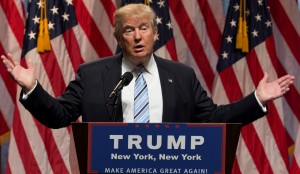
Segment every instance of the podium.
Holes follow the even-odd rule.
[[[116,123],[108,122],[104,123],[92,122],[90,123],[72,123],[71,128],[72,128],[70,144],[70,162],[72,173],[173,173],[231,173],[240,132],[242,124],[227,124],[219,123],[215,124],[201,123],[162,123],[158,124],[154,123],[147,124],[123,123]]]

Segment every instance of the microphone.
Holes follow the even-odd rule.
[[[109,97],[107,102],[106,103],[106,107],[108,115],[109,115],[110,121],[114,122],[115,121],[118,104],[118,97],[119,93],[123,88],[123,87],[128,85],[132,80],[133,78],[133,74],[130,72],[125,72],[120,78],[120,80],[111,93]],[[112,106],[112,110],[111,115],[107,106],[107,105],[111,105]]]
[[[133,74],[130,72],[125,72],[120,78],[120,80],[114,89],[111,93],[109,97],[109,99],[110,99],[117,96],[119,92],[123,89],[123,87],[128,85],[132,80],[133,78]]]

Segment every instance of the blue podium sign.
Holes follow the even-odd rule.
[[[211,173],[225,173],[225,156],[226,124],[220,124],[158,124],[152,123],[148,124],[122,123],[90,123],[88,127],[88,173],[167,173],[198,173],[202,174]]]

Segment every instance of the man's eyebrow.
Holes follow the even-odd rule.
[[[128,24],[124,24],[123,28],[132,28],[130,27],[135,28],[135,26]],[[149,22],[144,22],[138,25],[140,26],[137,27],[144,26],[149,26]]]

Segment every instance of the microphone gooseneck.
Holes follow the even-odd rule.
[[[120,78],[119,82],[118,83],[113,90],[109,96],[108,101],[106,103],[106,107],[109,105],[113,106],[112,109],[112,114],[109,114],[108,108],[106,108],[109,116],[111,122],[117,121],[115,119],[118,103],[118,99],[120,91],[122,90],[124,86],[126,86],[131,82],[133,78],[133,74],[130,72],[125,72]]]
[[[120,80],[114,89],[111,93],[109,97],[109,99],[110,99],[118,95],[121,90],[122,90],[124,86],[126,86],[131,82],[133,78],[133,74],[130,72],[126,72],[121,76]]]

